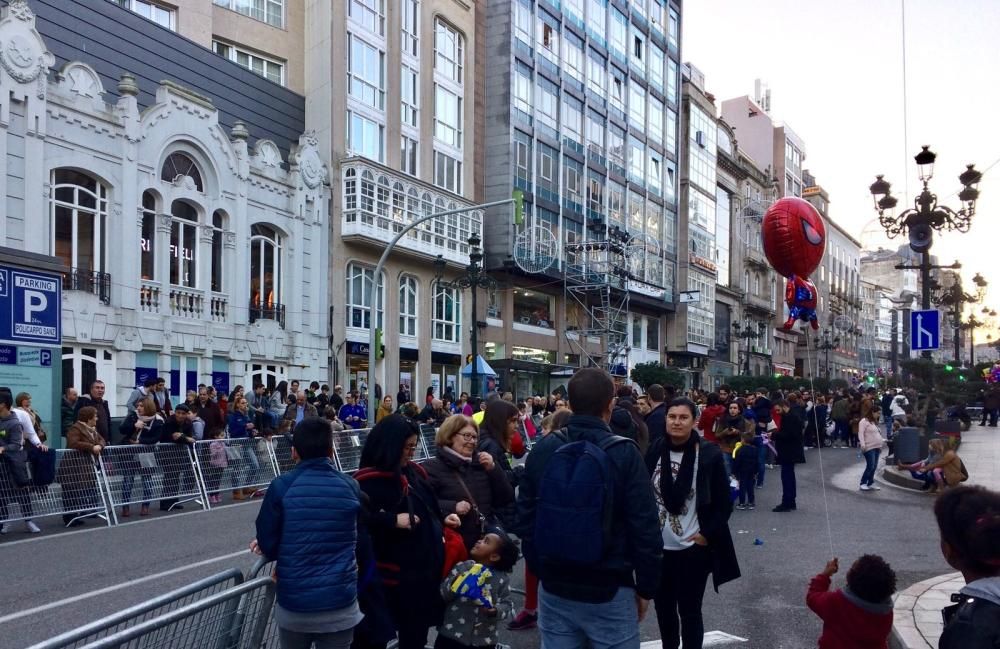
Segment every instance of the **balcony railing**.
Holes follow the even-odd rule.
[[[194,290],[175,287],[171,287],[169,296],[171,315],[176,317],[196,319],[202,319],[203,310],[204,296],[202,292]]]
[[[249,321],[251,324],[259,320],[273,320],[278,322],[282,329],[285,325],[285,306],[278,303],[274,303],[266,305],[251,300],[249,304]]]
[[[72,268],[71,270],[63,274],[63,290],[72,291],[80,291],[98,296],[102,304],[110,304],[111,275],[106,273],[77,268]]]

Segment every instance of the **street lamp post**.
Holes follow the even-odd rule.
[[[504,205],[515,205],[515,210],[520,203],[520,197],[496,201],[428,214],[414,220],[402,227],[384,249],[372,275],[372,287],[369,293],[368,309],[370,318],[369,327],[369,346],[368,363],[371,376],[370,381],[374,383],[376,375],[375,369],[377,358],[377,305],[378,287],[382,272],[389,257],[396,244],[414,228],[428,221],[446,216],[454,215]],[[369,389],[368,394],[368,426],[374,426],[377,407],[377,400],[374,389]]]
[[[766,326],[759,322],[757,328],[752,327],[750,322],[745,322],[742,327],[739,323],[733,323],[734,334],[737,339],[741,339],[745,341],[744,348],[744,375],[748,377],[751,373],[750,365],[751,347],[751,340],[757,339],[762,335]]]
[[[470,252],[470,261],[465,270],[465,274],[449,282],[443,280],[446,264],[443,256],[439,255],[434,263],[436,272],[434,283],[437,290],[450,290],[463,291],[471,288],[472,308],[472,317],[471,336],[472,358],[470,370],[470,398],[479,397],[478,380],[478,324],[477,289],[482,288],[489,291],[496,290],[497,282],[489,275],[485,273],[482,265],[483,253],[480,247],[481,241],[478,235],[472,235],[468,241]]]
[[[907,231],[911,249],[922,255],[920,264],[916,266],[897,265],[896,269],[917,269],[921,271],[922,292],[921,307],[925,310],[931,309],[930,282],[930,270],[941,267],[931,265],[929,251],[933,243],[933,231],[954,230],[968,232],[979,194],[977,186],[983,175],[970,163],[958,178],[963,188],[958,194],[963,207],[956,211],[938,204],[936,195],[929,191],[929,182],[932,178],[936,155],[926,146],[914,157],[923,189],[915,200],[914,207],[894,217],[894,210],[899,200],[891,194],[891,184],[880,174],[870,187],[880,224],[891,239]],[[930,350],[922,352],[925,358],[930,358]]]
[[[825,328],[821,333],[821,337],[816,339],[817,349],[825,352],[825,365],[824,374],[825,378],[830,379],[830,357],[831,351],[839,346],[840,342],[840,337],[833,334],[829,328]]]
[[[969,330],[970,348],[970,362],[969,367],[973,368],[975,364],[974,336],[974,332],[976,328],[989,325],[990,320],[980,320],[976,318],[975,314],[972,314],[968,320],[962,325]],[[984,307],[981,312],[984,317],[991,319],[997,316],[997,311]]]
[[[960,333],[962,328],[969,328],[971,332],[974,328],[971,324],[975,317],[971,315],[969,323],[963,323],[962,316],[965,303],[976,304],[983,301],[988,283],[978,272],[973,278],[973,282],[976,286],[976,294],[966,293],[958,282],[945,289],[934,301],[936,305],[952,309],[951,317],[953,321],[954,333],[955,363],[961,366],[961,337]],[[970,367],[972,363],[970,355]],[[988,308],[983,310],[988,312]]]

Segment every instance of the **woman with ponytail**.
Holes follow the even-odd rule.
[[[962,573],[966,583],[957,604],[943,609],[945,627],[939,642],[939,649],[993,649],[1000,646],[1000,493],[975,486],[954,488],[941,495],[935,503],[935,512],[941,535],[941,549],[947,562]]]

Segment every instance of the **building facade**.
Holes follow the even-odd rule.
[[[596,362],[623,378],[636,363],[663,360],[667,314],[673,310],[678,256],[678,113],[680,105],[680,3],[663,0],[633,0],[627,3],[602,0],[498,0],[487,3],[484,30],[489,62],[485,67],[485,198],[489,201],[508,199],[516,188],[524,193],[524,221],[515,221],[507,207],[487,211],[485,225],[487,267],[506,286],[485,321],[486,356],[517,395],[549,391],[565,383],[572,368]],[[705,346],[711,345],[711,332],[701,330]]]
[[[0,194],[8,209],[0,224],[0,244],[55,256],[72,269],[63,280],[63,384],[85,390],[93,379],[104,380],[114,414],[124,414],[124,399],[143,376],[164,376],[175,399],[201,384],[215,384],[221,391],[258,381],[272,384],[284,378],[321,379],[327,375],[327,300],[324,282],[314,280],[326,270],[330,196],[327,158],[312,135],[302,132],[302,99],[236,65],[219,65],[215,77],[226,82],[228,95],[256,93],[259,113],[281,102],[290,107],[288,120],[267,132],[254,124],[258,116],[219,111],[213,97],[184,86],[185,73],[219,57],[108,2],[89,7],[13,1],[9,3],[0,25],[0,39],[18,44],[18,58],[4,51],[0,76],[5,171],[0,176]],[[117,29],[123,51],[111,58],[97,45],[93,66],[69,39],[48,38],[46,32],[74,17],[105,30]],[[167,73],[178,81],[150,80],[145,62],[128,51],[154,50],[173,46],[176,55]],[[292,138],[282,136],[296,126],[294,105],[298,107],[299,133]],[[191,82],[205,83],[190,72]]]

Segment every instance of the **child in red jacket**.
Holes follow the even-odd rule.
[[[890,566],[878,555],[863,555],[852,565],[847,574],[845,588],[830,593],[831,578],[839,569],[838,559],[834,558],[828,562],[824,570],[811,580],[806,600],[808,607],[824,621],[823,631],[818,643],[819,649],[887,649],[893,618],[891,597],[896,588],[896,577]]]

